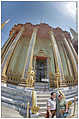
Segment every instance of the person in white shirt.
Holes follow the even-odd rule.
[[[53,118],[56,114],[56,94],[57,93],[53,92],[52,91],[51,96],[48,100],[47,105],[47,118]]]

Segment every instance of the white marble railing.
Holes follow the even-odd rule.
[[[1,86],[1,101],[5,104],[9,105],[10,107],[15,108],[15,110],[19,111],[19,113],[25,117],[26,117],[27,104],[29,101],[31,107],[32,105],[32,89],[22,88],[18,86],[10,85],[8,86]]]

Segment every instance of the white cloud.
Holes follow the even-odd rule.
[[[76,15],[76,3],[74,2],[75,3],[72,2],[67,4],[64,6],[66,9],[66,13],[67,11],[69,15],[70,14],[71,17],[72,15],[73,19]]]
[[[60,3],[59,6],[56,7],[59,11],[65,15],[65,16],[72,17],[73,20],[77,19],[76,18],[76,2],[62,2],[64,3]]]

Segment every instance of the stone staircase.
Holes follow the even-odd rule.
[[[40,91],[38,90],[43,91],[48,91],[49,89],[49,84],[45,82],[44,83],[42,82],[35,82],[34,87],[36,91]]]
[[[46,92],[48,91],[44,92],[40,92],[42,93],[37,92],[37,106],[41,107],[40,108],[39,113],[39,117],[42,117],[40,118],[45,117],[47,106],[47,101],[50,96],[50,92]]]
[[[47,101],[50,97],[50,95],[51,91],[47,90],[49,91],[39,91],[41,90],[37,91],[37,106],[39,106],[40,107],[39,114],[37,117],[37,118],[41,118],[39,117],[44,118],[45,117],[47,106]],[[72,88],[67,87],[65,88],[61,88],[59,89],[63,91],[61,92],[63,92],[65,96],[67,101],[72,101],[73,104],[74,100],[74,95],[76,97],[76,101],[78,101],[78,87],[76,86],[74,87],[70,87]],[[53,89],[55,91],[58,89]]]

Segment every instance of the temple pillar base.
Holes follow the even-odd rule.
[[[2,86],[7,87],[7,81],[8,79],[6,75],[2,74],[1,79],[1,84]]]
[[[24,87],[26,87],[26,78],[25,77],[21,77],[20,82],[18,85]]]
[[[55,88],[67,87],[65,80],[61,80],[57,82],[57,80],[54,81],[54,86]],[[59,87],[57,87],[57,86],[58,86]]]
[[[2,72],[1,78],[1,82],[2,82],[6,83],[8,79],[8,77],[4,74]]]
[[[62,87],[67,87],[65,80],[60,80],[59,84],[61,88]]]

